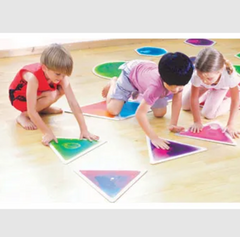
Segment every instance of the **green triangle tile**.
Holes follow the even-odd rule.
[[[59,157],[63,162],[64,163],[68,163],[79,157],[83,155],[87,152],[103,144],[105,142],[99,141],[93,141],[91,142],[85,139],[81,140],[80,139],[62,138],[58,138],[58,142],[57,144],[54,140],[50,142],[50,146],[52,149]]]

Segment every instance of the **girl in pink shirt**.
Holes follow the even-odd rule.
[[[229,118],[225,130],[234,138],[239,137],[239,133],[234,127],[234,120],[237,114],[239,106],[239,92],[238,85],[240,80],[230,62],[224,58],[222,54],[214,48],[209,47],[201,50],[196,58],[195,65],[195,71],[191,80],[191,86],[184,91],[183,104],[183,110],[192,110],[194,120],[194,124],[190,127],[192,132],[199,132],[203,127],[200,115],[199,100],[202,101],[203,97],[206,98],[201,112],[204,117],[208,119],[213,119],[228,112],[230,110]],[[226,94],[230,90],[231,98],[227,97]]]
[[[132,94],[141,93],[143,98],[136,112],[136,117],[140,125],[153,144],[158,148],[169,149],[168,142],[160,138],[153,130],[147,118],[147,113],[151,107],[155,117],[163,117],[167,111],[167,96],[173,93],[172,106],[172,114],[169,129],[173,132],[178,132],[184,129],[183,127],[177,126],[178,119],[181,108],[182,94],[183,86],[189,82],[193,72],[193,65],[190,59],[186,55],[179,52],[175,53],[167,53],[161,58],[158,65],[152,61],[142,60],[132,60],[120,66],[122,72],[118,78],[114,78],[103,88],[102,95],[106,99],[108,112],[113,115],[118,115],[121,111],[124,104],[130,98]]]

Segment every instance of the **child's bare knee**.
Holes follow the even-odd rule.
[[[165,110],[161,111],[153,111],[154,116],[157,118],[161,118],[165,115],[167,111]]]
[[[215,117],[213,113],[209,113],[206,111],[202,111],[201,113],[204,118],[209,120],[217,118],[216,117],[216,115]]]
[[[204,118],[210,120],[215,119],[215,116],[211,116],[207,115],[209,116],[204,116]]]
[[[57,101],[59,99],[65,94],[61,86],[60,87],[59,85],[57,90],[52,92],[51,96],[51,100],[53,103]]]
[[[53,103],[57,101],[59,97],[58,96],[58,91],[52,91],[49,95],[49,99],[51,103]]]
[[[47,91],[42,94],[45,98],[46,99],[48,100],[50,104],[51,104],[55,102],[60,98],[58,90],[54,91]]]
[[[107,110],[109,114],[110,112],[110,114],[115,116],[119,115],[120,112],[118,108],[110,106],[107,105]]]
[[[191,106],[189,102],[185,100],[183,100],[182,103],[182,110],[188,111],[191,110]]]
[[[190,111],[191,109],[189,105],[182,105],[182,110],[186,111]]]

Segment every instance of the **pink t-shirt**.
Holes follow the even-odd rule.
[[[164,87],[163,82],[159,74],[157,64],[153,62],[145,63],[147,62],[142,62],[135,66],[131,71],[129,75],[129,78],[134,87],[142,94],[144,99],[147,103],[147,104],[152,105],[156,102],[157,99],[165,97],[171,93]]]

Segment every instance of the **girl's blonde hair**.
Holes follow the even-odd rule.
[[[40,62],[46,66],[49,69],[53,71],[58,71],[56,72],[62,73],[68,76],[70,76],[72,72],[73,68],[73,61],[71,56],[69,52],[62,46],[58,44],[53,44],[51,45],[45,49],[41,55]]]
[[[195,61],[195,68],[201,72],[216,72],[222,69],[225,64],[226,68],[226,69],[229,75],[235,70],[229,60],[226,60],[220,52],[215,49],[211,47],[207,47],[207,48],[202,49],[198,54]]]

